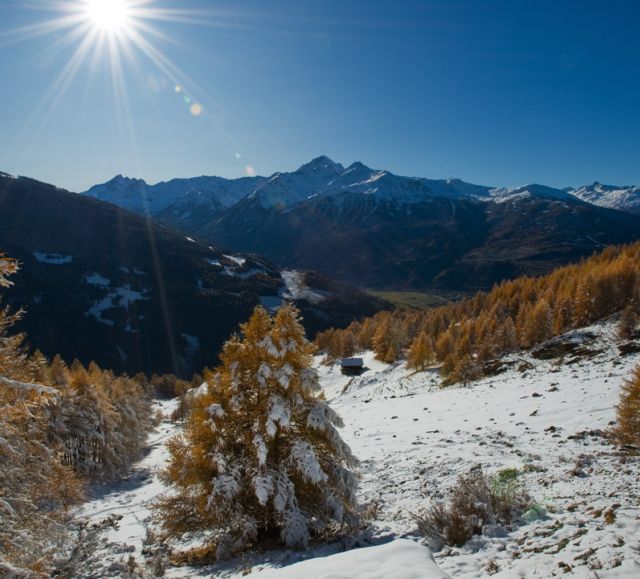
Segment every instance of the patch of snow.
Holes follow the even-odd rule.
[[[238,271],[227,266],[225,266],[222,273],[229,276],[234,277],[241,279],[246,279],[250,278],[254,276],[265,272],[265,270],[261,268],[252,268],[246,271]]]
[[[592,185],[584,186],[569,192],[573,195],[586,202],[596,205],[635,213],[640,212],[640,186],[625,186],[605,185],[597,182]]]
[[[245,265],[246,261],[246,259],[240,256],[230,255],[222,255],[227,259],[233,261],[236,263],[241,267]]]
[[[0,375],[0,384],[16,392],[20,392],[24,393],[29,392],[35,392],[41,394],[45,394],[57,396],[59,394],[57,390],[50,387],[37,384],[22,382],[10,379]]]
[[[311,559],[278,569],[267,569],[246,575],[258,579],[299,579],[303,578],[324,579],[445,579],[450,576],[440,570],[434,561],[429,549],[412,540],[398,539],[381,545],[355,549],[333,555]]]
[[[515,201],[533,197],[549,199],[560,201],[572,201],[575,203],[575,197],[566,191],[536,184],[532,184],[521,187],[510,188],[510,187],[490,189],[487,196],[481,197],[477,199],[501,203]]]
[[[443,388],[436,368],[415,374],[399,363],[388,365],[375,361],[369,352],[363,357],[369,370],[357,378],[342,377],[338,366],[318,368],[328,402],[344,418],[343,438],[363,464],[360,496],[379,503],[377,527],[401,535],[416,531],[411,514],[429,507],[430,499],[453,487],[457,477],[479,463],[489,475],[505,468],[516,468],[529,494],[546,510],[547,518],[525,522],[503,537],[478,536],[464,547],[445,549],[435,554],[439,566],[455,578],[472,579],[486,576],[485,566],[493,559],[500,571],[492,577],[552,577],[560,571],[559,562],[570,565],[576,577],[593,577],[587,566],[602,566],[599,577],[633,577],[620,563],[636,571],[640,562],[631,537],[640,536],[640,460],[620,468],[618,452],[599,434],[614,420],[620,387],[640,359],[640,354],[618,355],[615,324],[607,322],[562,337],[597,352],[593,358],[576,359],[574,363],[537,359],[525,351],[503,359],[507,369],[501,374],[474,382],[468,387]],[[615,506],[615,522],[605,525],[601,513]],[[587,465],[575,476],[577,461]]]
[[[104,297],[94,303],[90,310],[84,315],[95,317],[99,322],[112,327],[115,323],[111,320],[103,318],[103,314],[108,310],[119,307],[123,308],[127,308],[133,303],[137,301],[149,299],[146,294],[146,291],[140,291],[132,290],[130,284],[115,288]]]
[[[43,263],[55,265],[63,265],[71,263],[73,260],[73,256],[69,255],[64,255],[59,253],[55,253],[33,252],[34,256],[38,262]]]
[[[93,285],[99,287],[105,288],[111,286],[111,281],[98,273],[93,273],[93,274],[86,276],[85,280],[87,284]]]
[[[332,293],[321,290],[312,289],[307,286],[304,280],[304,273],[293,270],[282,270],[281,276],[285,286],[280,293],[281,297],[286,300],[305,300],[313,304],[318,304],[328,298]]]

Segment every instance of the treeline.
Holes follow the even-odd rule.
[[[140,457],[151,425],[150,386],[141,376],[134,379],[102,370],[93,362],[87,368],[76,361],[69,367],[57,356],[51,362],[38,352],[31,355],[25,345],[25,335],[12,333],[11,328],[23,313],[0,309],[0,574],[22,576],[18,569],[46,573],[53,554],[63,550],[67,539],[67,508],[81,500],[86,482],[94,480],[110,480],[125,472],[132,462]],[[0,256],[0,287],[9,285],[8,276],[16,270],[16,264]]]
[[[366,350],[374,350],[378,359],[389,363],[405,357],[409,367],[420,370],[438,362],[448,382],[465,382],[485,375],[491,366],[489,362],[513,351],[532,347],[548,339],[571,329],[585,326],[621,311],[620,335],[627,338],[635,331],[640,311],[640,242],[631,245],[610,247],[578,264],[562,267],[545,276],[534,278],[526,276],[499,284],[489,292],[482,292],[461,302],[427,311],[400,309],[390,312],[382,312],[361,322],[355,322],[343,330],[330,329],[316,336],[317,345],[330,361]]]

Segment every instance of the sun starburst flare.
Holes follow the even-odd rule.
[[[84,67],[95,73],[102,67],[109,73],[119,123],[123,123],[132,145],[136,149],[133,122],[129,110],[125,72],[127,67],[132,69],[138,78],[146,78],[140,62],[146,59],[153,64],[164,85],[180,87],[180,102],[189,116],[207,118],[232,141],[217,117],[226,113],[201,87],[180,69],[161,48],[162,44],[177,44],[162,28],[173,23],[225,27],[224,22],[216,20],[217,16],[213,11],[158,7],[159,0],[26,0],[24,5],[34,17],[31,24],[8,30],[0,30],[0,47],[44,37],[52,38],[44,57],[59,59],[61,54],[65,54],[65,60],[59,72],[42,96],[23,128],[24,134],[30,135],[33,147],[56,109],[68,92],[72,83]],[[197,99],[191,91],[201,93]]]

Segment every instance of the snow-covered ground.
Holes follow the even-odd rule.
[[[330,292],[312,289],[307,286],[305,281],[303,272],[292,270],[282,270],[281,275],[284,285],[280,293],[281,297],[288,300],[306,300],[313,304],[317,304],[321,302],[331,295]]]
[[[104,525],[104,530],[100,537],[99,546],[80,568],[83,574],[78,577],[120,577],[130,555],[140,558],[151,514],[150,503],[165,490],[158,477],[158,472],[164,465],[168,457],[166,441],[177,432],[177,425],[169,419],[178,404],[177,399],[155,403],[154,411],[160,411],[164,417],[156,430],[150,435],[146,456],[134,466],[130,474],[126,479],[115,484],[96,487],[92,492],[92,499],[83,505],[77,512],[77,519],[91,525]]]
[[[38,262],[43,263],[55,265],[63,265],[70,264],[73,260],[73,256],[69,255],[65,255],[58,253],[34,252],[32,253]]]
[[[326,557],[318,557],[278,569],[251,573],[247,576],[257,579],[298,579],[302,578],[325,579],[382,579],[396,578],[409,579],[445,579],[449,576],[438,568],[428,550],[413,541],[405,539],[400,539],[379,545],[351,550]]]
[[[123,286],[115,288],[107,293],[104,297],[94,303],[90,309],[85,315],[94,317],[100,322],[106,325],[113,326],[114,322],[102,316],[108,310],[118,307],[127,309],[133,302],[149,299],[146,294],[148,290],[137,291],[132,289],[128,283]],[[110,286],[106,283],[100,283],[101,287],[107,288]],[[98,282],[94,276],[94,285],[98,285]],[[111,283],[107,280],[105,281]]]
[[[453,577],[470,578],[488,576],[487,567],[493,561],[500,571],[493,577],[549,577],[571,571],[576,577],[640,577],[640,461],[621,456],[600,434],[614,420],[620,385],[640,359],[638,354],[620,357],[611,324],[587,329],[597,336],[587,349],[601,352],[591,359],[567,357],[562,365],[555,359],[544,361],[522,354],[505,360],[514,366],[502,374],[473,383],[469,387],[439,388],[439,377],[434,373],[410,374],[403,365],[385,366],[369,357],[364,360],[373,369],[355,380],[339,377],[332,368],[322,370],[328,399],[345,420],[344,437],[363,464],[362,497],[379,501],[378,523],[380,530],[403,535],[416,531],[411,515],[428,505],[430,498],[453,486],[458,476],[479,463],[488,474],[507,468],[518,468],[529,493],[547,512],[546,518],[521,526],[503,538],[477,538],[464,548],[446,548],[435,554],[439,566]],[[611,508],[615,514],[615,522],[606,525],[603,516]]]
[[[252,555],[211,568],[169,568],[167,577],[240,577],[251,571],[251,577],[268,579],[284,577],[425,578],[533,577],[640,578],[640,461],[619,453],[602,435],[614,419],[620,386],[640,359],[640,353],[620,357],[613,324],[602,324],[574,336],[583,343],[583,358],[566,354],[564,359],[539,360],[526,353],[504,359],[508,367],[503,373],[468,385],[441,389],[436,371],[412,373],[402,364],[386,365],[365,354],[366,372],[358,378],[343,377],[337,367],[318,366],[326,396],[346,422],[342,434],[362,463],[361,493],[363,501],[376,501],[379,505],[372,535],[358,544],[375,546],[341,553],[341,545],[318,546],[304,553],[286,550]],[[434,553],[437,568],[418,534],[412,515],[444,495],[459,477],[477,464],[490,474],[506,468],[517,468],[529,494],[543,509],[543,516],[509,530],[495,529],[491,537],[476,537],[463,548],[447,548]],[[165,420],[151,438],[150,453],[132,472],[130,480],[112,488],[84,506],[78,517],[87,517],[95,523],[112,515],[122,516],[117,527],[107,531],[87,566],[87,577],[117,577],[131,555],[144,569],[143,542],[150,513],[149,502],[164,490],[156,475],[166,459],[164,443],[179,427]],[[169,415],[175,403],[162,403],[162,410]]]

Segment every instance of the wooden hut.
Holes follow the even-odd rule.
[[[364,360],[361,358],[345,358],[341,360],[341,372],[345,375],[360,375],[364,370]]]

